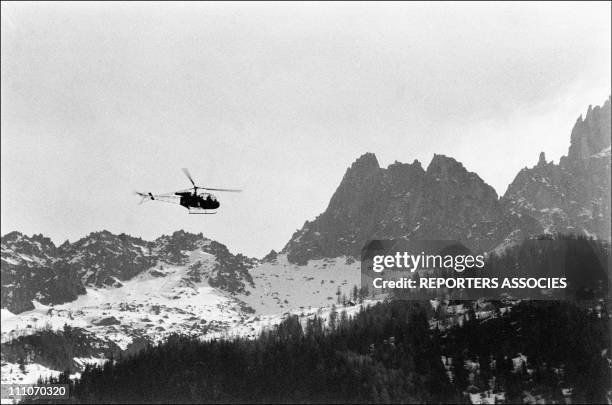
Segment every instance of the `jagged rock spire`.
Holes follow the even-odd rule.
[[[545,152],[541,151],[543,152],[540,152],[538,163],[538,166],[542,166],[547,164],[546,159]]]

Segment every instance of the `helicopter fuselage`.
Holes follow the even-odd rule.
[[[151,200],[179,204],[188,209],[189,214],[216,214],[216,210],[220,207],[220,203],[216,196],[207,191],[236,192],[240,192],[243,190],[237,189],[212,188],[197,186],[191,176],[188,170],[183,167],[183,171],[193,186],[193,189],[182,190],[172,193],[154,195],[153,193],[135,192],[142,198],[141,203],[147,200]],[[200,190],[205,190],[208,192],[198,191]]]
[[[197,194],[192,192],[176,192],[175,195],[180,196],[180,200],[179,204],[189,209],[194,208],[208,210],[214,210],[219,208],[220,204],[216,197],[209,193],[201,193]]]

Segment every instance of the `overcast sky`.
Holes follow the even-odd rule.
[[[14,230],[48,235],[57,243],[76,240],[92,231],[106,229],[151,239],[179,229],[202,233],[227,245],[232,251],[260,257],[272,249],[281,249],[295,230],[323,211],[349,165],[364,152],[375,152],[382,166],[419,159],[425,168],[435,152],[453,156],[502,193],[522,167],[535,165],[540,150],[556,161],[567,152],[572,125],[590,104],[601,105],[610,93],[610,3],[469,4],[367,3],[204,4],[200,3],[51,4],[2,3],[1,234]],[[222,205],[217,216],[188,215],[184,207],[152,203],[139,205],[133,190],[168,192],[190,186],[179,168],[188,167],[199,184],[215,187],[243,187],[244,193],[219,195]]]

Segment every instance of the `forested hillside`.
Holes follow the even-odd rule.
[[[508,313],[482,321],[473,317],[464,324],[443,330],[429,327],[429,320],[437,317],[428,304],[402,301],[389,301],[364,309],[351,319],[344,313],[333,313],[328,323],[315,316],[302,325],[297,317],[290,317],[273,330],[265,332],[256,340],[202,341],[190,338],[175,336],[159,346],[150,347],[134,356],[109,363],[102,367],[88,367],[76,383],[71,383],[72,401],[79,403],[121,403],[140,402],[163,403],[281,403],[285,402],[418,403],[453,403],[469,401],[471,395],[498,396],[510,403],[522,402],[526,398],[540,398],[546,401],[561,400],[569,394],[577,403],[596,403],[605,401],[610,389],[610,332],[608,315],[600,316],[574,304],[554,302],[521,303]],[[61,383],[69,380],[65,373],[58,378]]]
[[[194,339],[175,336],[157,347],[151,347],[137,355],[100,368],[89,367],[73,387],[73,401],[86,403],[147,402],[161,403],[202,402],[258,402],[262,403],[297,402],[392,402],[427,403],[458,400],[458,396],[445,375],[438,350],[431,339],[428,323],[427,306],[417,303],[398,302],[374,305],[349,320],[346,313],[334,313],[327,327],[321,318],[310,319],[303,327],[296,317],[289,318],[273,330],[264,333],[255,341],[241,340],[202,342]],[[66,380],[65,374],[60,380]]]

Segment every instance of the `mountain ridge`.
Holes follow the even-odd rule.
[[[502,205],[511,212],[530,216],[538,220],[546,232],[555,233],[581,233],[606,239],[611,239],[610,224],[610,157],[611,131],[610,127],[611,117],[610,98],[601,106],[589,107],[585,118],[579,117],[571,131],[570,142],[567,155],[561,157],[558,164],[546,161],[544,152],[541,153],[537,164],[530,168],[524,168],[519,172],[502,197]]]
[[[556,164],[547,162],[544,152],[540,153],[538,163],[532,168],[523,168],[509,185],[505,193],[500,195],[476,173],[468,171],[461,162],[445,155],[435,154],[425,170],[417,159],[411,164],[396,162],[385,168],[381,167],[375,154],[368,152],[356,159],[347,170],[326,209],[314,219],[305,221],[304,225],[294,233],[281,252],[287,255],[290,262],[302,265],[310,260],[348,255],[359,258],[361,248],[368,239],[414,238],[423,239],[453,239],[461,241],[474,250],[481,251],[500,249],[521,239],[544,233],[578,233],[610,239],[610,98],[601,106],[589,107],[585,118],[579,117],[571,132],[568,153]]]
[[[216,261],[209,279],[210,285],[230,293],[243,292],[246,285],[253,285],[248,269],[256,264],[258,260],[239,254],[233,255],[225,245],[204,237],[202,233],[194,234],[183,231],[177,231],[170,235],[163,235],[153,241],[148,241],[122,233],[117,235],[104,230],[91,233],[72,243],[66,242],[57,247],[49,238],[39,235],[27,236],[15,230],[1,237],[2,308],[18,313],[34,308],[34,299],[46,305],[63,303],[75,300],[80,295],[85,294],[85,287],[121,287],[124,282],[152,268],[185,264],[188,256],[186,252],[197,250],[214,255]]]

